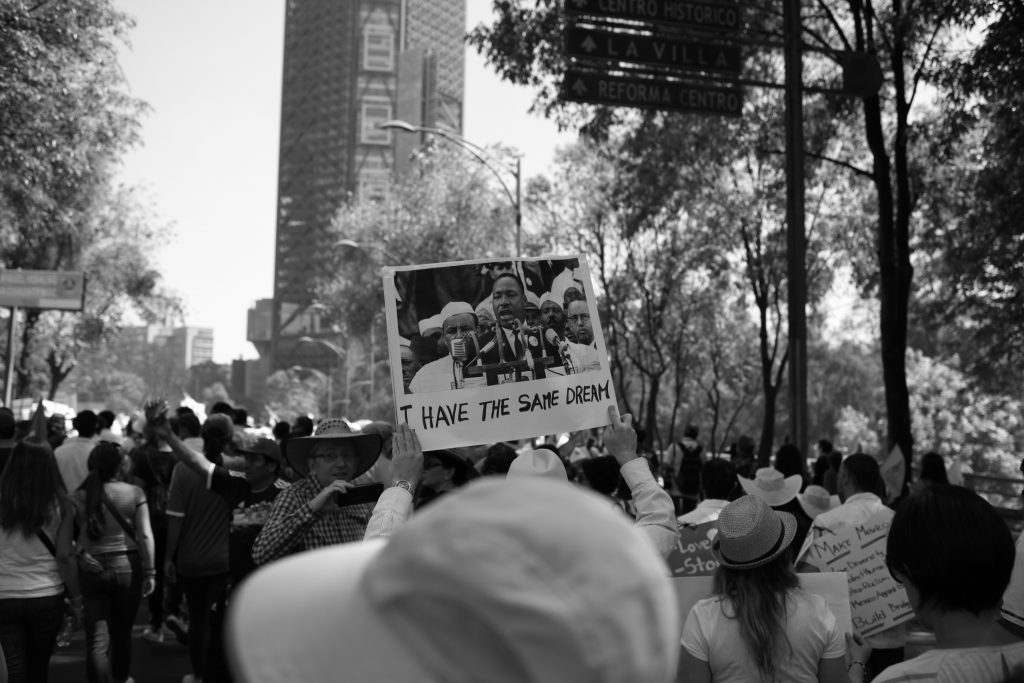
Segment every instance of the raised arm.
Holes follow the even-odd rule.
[[[648,536],[660,554],[665,558],[672,552],[679,537],[672,500],[668,494],[655,480],[645,459],[637,455],[637,436],[632,427],[632,420],[629,414],[620,416],[616,406],[610,406],[608,411],[610,422],[603,435],[604,445],[620,464],[620,471],[631,492],[636,509],[636,526]]]
[[[423,463],[423,453],[414,430],[404,423],[399,424],[393,440],[393,475],[390,488],[386,489],[377,502],[367,526],[364,539],[390,536],[407,521],[412,511],[413,496],[422,477]],[[407,481],[409,489],[402,483]]]
[[[146,424],[144,428],[145,433],[154,435],[169,445],[176,459],[184,464],[208,481],[213,465],[203,454],[188,447],[178,436],[174,434],[167,419],[167,404],[163,401],[156,401],[146,404],[145,409]]]

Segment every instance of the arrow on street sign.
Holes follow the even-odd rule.
[[[571,25],[566,28],[566,51],[569,56],[588,58],[596,58],[617,62],[736,74],[740,73],[742,66],[741,52],[739,46],[681,40],[595,29],[586,29]]]
[[[733,1],[711,2],[704,0],[631,0],[627,2],[603,0],[574,0],[566,5],[567,14],[571,16],[580,16],[584,15],[612,19],[660,23],[668,25],[731,32],[737,32],[741,26],[741,16],[739,4]]]
[[[620,107],[630,107],[731,116],[741,116],[743,103],[742,90],[737,86],[705,86],[651,78],[630,78],[587,73],[569,70],[564,75],[562,97],[569,101]]]

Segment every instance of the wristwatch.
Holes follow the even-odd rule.
[[[414,487],[412,483],[407,480],[402,479],[393,481],[392,486],[395,487],[400,488],[406,491],[411,495],[414,493]]]

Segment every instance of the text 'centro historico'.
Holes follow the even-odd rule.
[[[567,71],[563,85],[565,98],[572,101],[606,105],[695,112],[733,116],[739,116],[742,112],[742,92],[739,87],[707,87],[654,79],[634,79]]]
[[[662,0],[566,0],[566,9],[569,14],[586,15],[641,21],[647,21],[720,30],[738,30],[740,26],[740,10],[738,4],[727,2],[723,3]]]

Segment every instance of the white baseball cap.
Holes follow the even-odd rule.
[[[542,477],[510,479],[483,478],[447,495],[416,516],[390,538],[341,545],[292,556],[257,571],[237,591],[228,614],[227,637],[230,659],[237,679],[246,683],[348,681],[363,683],[473,682],[508,683],[663,683],[675,677],[681,629],[678,605],[665,564],[646,537],[601,496]]]

